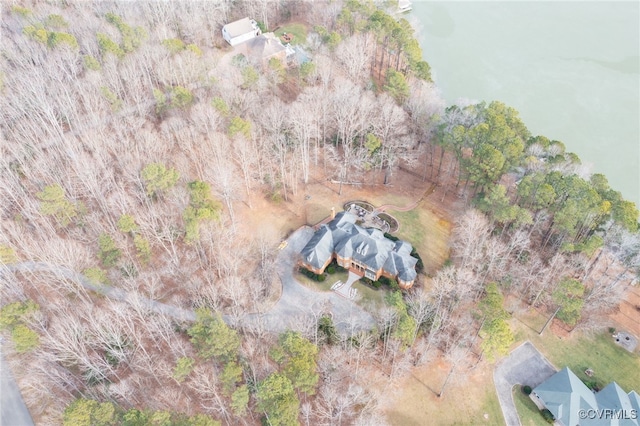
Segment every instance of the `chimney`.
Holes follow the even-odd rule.
[[[335,219],[335,215],[336,215],[335,211],[335,207],[332,207],[331,210],[331,220]]]

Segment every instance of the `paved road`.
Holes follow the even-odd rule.
[[[494,381],[498,397],[507,426],[519,426],[521,423],[513,400],[512,389],[514,385],[528,385],[534,388],[558,371],[551,364],[531,343],[527,341],[511,352],[509,356],[499,362],[494,371]]]
[[[1,350],[1,342],[0,345],[0,425],[5,426],[27,426],[34,425],[28,410],[23,401],[19,390],[13,378],[8,365],[4,359]]]

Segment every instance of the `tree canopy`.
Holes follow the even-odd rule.
[[[229,327],[222,319],[219,314],[214,314],[210,311],[204,308],[199,308],[196,312],[197,317],[195,322],[187,331],[200,357],[205,359],[209,359],[213,358],[221,362],[226,362],[232,360],[237,356],[240,345],[240,339],[237,332]]]
[[[271,356],[282,368],[282,372],[291,382],[295,388],[307,394],[311,395],[315,393],[315,388],[318,382],[319,378],[317,371],[316,357],[318,352],[318,347],[311,342],[300,335],[300,333],[289,330],[279,336],[279,344],[271,350]]]
[[[503,307],[504,299],[496,283],[489,283],[485,290],[485,295],[479,304],[479,308],[483,316],[483,324],[479,334],[482,339],[481,347],[488,359],[493,360],[498,355],[505,355],[515,340],[515,338],[507,320],[510,317]]]
[[[44,187],[42,191],[37,194],[37,197],[41,200],[40,211],[45,215],[53,216],[61,226],[65,227],[70,224],[72,220],[78,216],[78,209],[77,205],[68,200],[62,187],[58,184],[52,184]]]
[[[273,373],[259,384],[256,395],[259,410],[264,412],[266,419],[265,423],[274,426],[290,426],[297,425],[298,412],[300,403],[296,394],[292,382],[283,374],[277,373]]]
[[[144,181],[146,191],[149,196],[155,197],[174,186],[178,182],[179,174],[174,168],[168,168],[164,165],[160,163],[151,163],[144,167],[141,173],[141,175]]]
[[[583,298],[585,290],[584,285],[578,280],[570,278],[563,278],[552,295],[553,301],[557,304],[560,309],[556,316],[568,325],[572,326],[576,324],[580,318],[582,309],[584,302]]]

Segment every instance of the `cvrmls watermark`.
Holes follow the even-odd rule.
[[[621,409],[582,409],[578,411],[579,419],[606,420],[612,420],[616,419],[621,420],[633,420],[638,419],[638,411],[634,409],[629,410]]]

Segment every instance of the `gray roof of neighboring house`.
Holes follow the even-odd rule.
[[[636,391],[632,391],[628,394],[631,404],[638,414],[640,417],[640,396]]]
[[[254,20],[247,17],[227,24],[223,27],[229,35],[232,38],[251,32],[255,31],[257,27]]]
[[[631,418],[634,409],[640,414],[640,397],[634,390],[627,395],[617,383],[613,382],[597,393],[593,393],[569,368],[566,367],[535,388],[533,392],[543,401],[545,406],[561,424],[569,426],[577,425],[584,426],[602,426],[606,425],[625,426],[639,426],[638,419]],[[580,418],[580,410],[596,410],[588,412],[595,417]],[[613,414],[607,415],[604,410],[612,410]],[[622,418],[615,418],[616,414]]]
[[[597,409],[597,402],[594,394],[568,367],[566,367],[552,376],[533,390],[538,397],[543,401],[546,408],[554,415],[555,419],[561,421],[563,425],[572,426],[580,424],[584,424],[584,419],[579,418],[579,410],[584,410]]]
[[[617,383],[612,382],[599,392],[595,394],[599,409],[608,409],[613,410],[621,415],[626,415],[627,418],[620,418],[616,424],[620,426],[638,426],[637,420],[629,417],[631,417],[632,412],[635,408],[631,400],[630,395],[625,392]],[[637,414],[640,415],[640,410]],[[615,424],[612,421],[611,424]]]
[[[411,256],[412,247],[409,243],[402,241],[395,242],[386,238],[380,230],[363,228],[355,224],[356,216],[347,212],[339,212],[331,222],[321,226],[301,252],[304,262],[316,268],[321,268],[331,256],[333,252],[337,253],[340,257],[351,258],[365,265],[370,269],[376,271],[381,268],[405,281],[413,281],[417,275],[415,268],[418,259]]]
[[[273,33],[265,33],[246,42],[246,47],[249,55],[255,59],[260,59],[268,58],[281,52],[286,52],[286,48]]]

